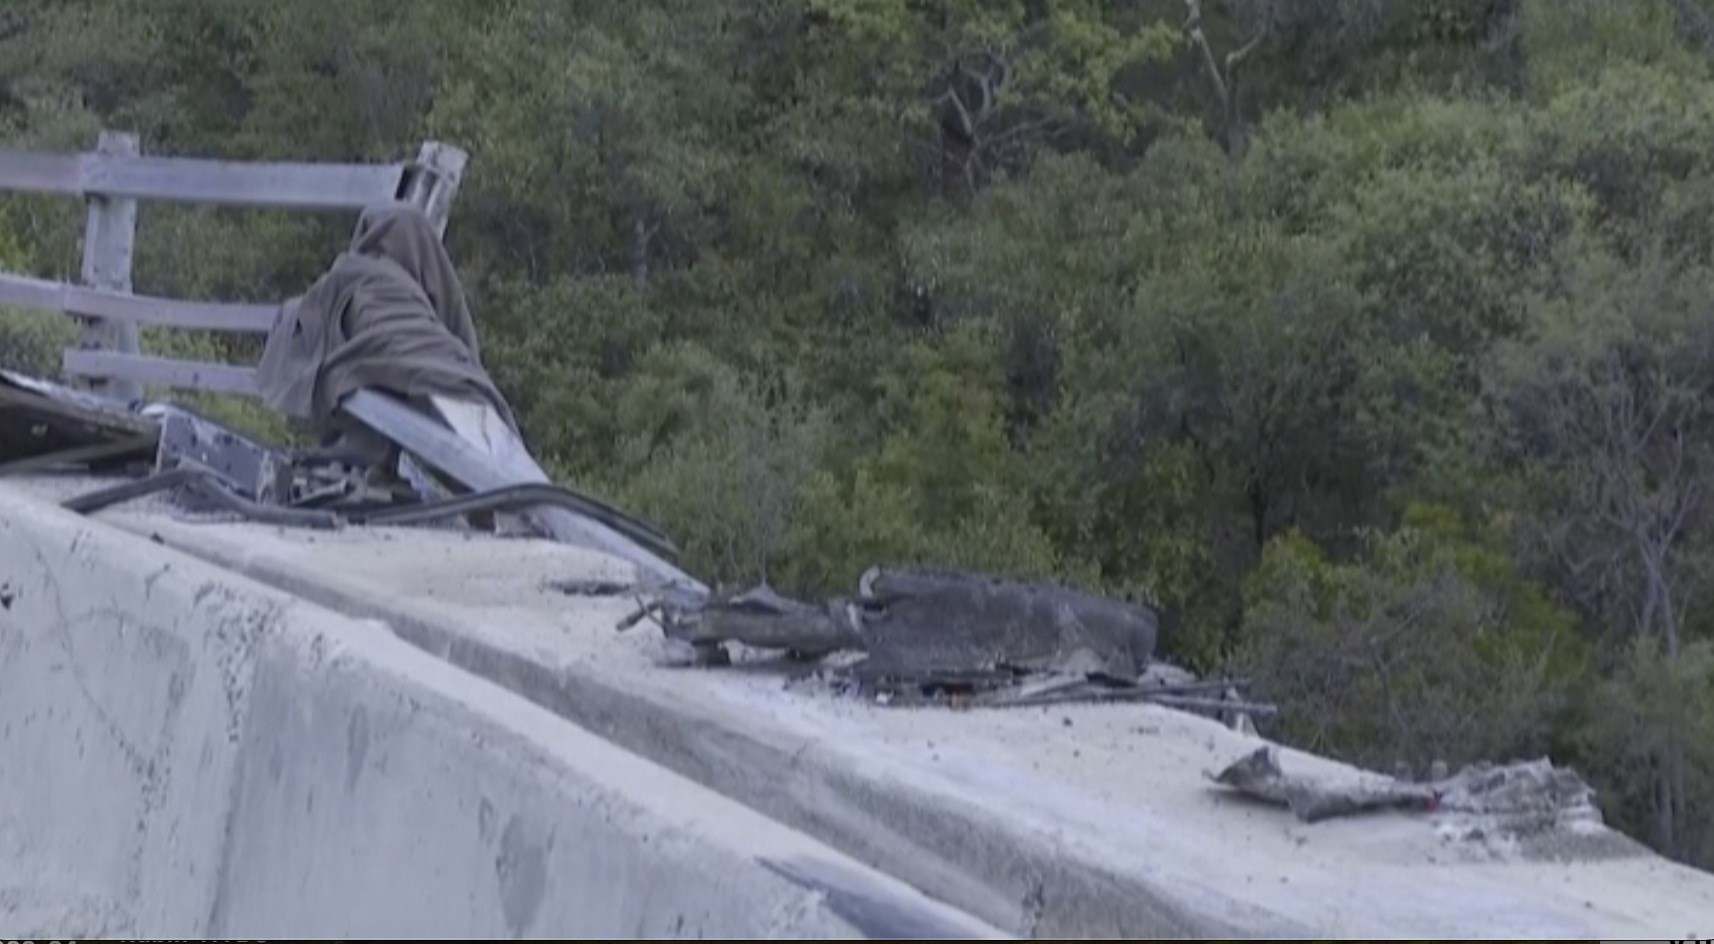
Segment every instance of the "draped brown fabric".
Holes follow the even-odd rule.
[[[479,343],[461,284],[441,241],[425,214],[406,203],[372,206],[363,212],[351,244],[303,295],[284,304],[269,335],[257,373],[259,391],[268,406],[289,417],[307,421],[318,431],[330,430],[339,401],[359,388],[371,387],[415,399],[433,395],[486,399],[515,430],[513,413],[480,363]]]

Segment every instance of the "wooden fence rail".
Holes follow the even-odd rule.
[[[132,267],[138,200],[304,210],[350,210],[399,199],[424,208],[442,235],[469,155],[443,142],[425,142],[414,161],[388,164],[267,163],[142,156],[136,135],[104,130],[94,153],[60,154],[0,149],[0,190],[82,197],[88,204],[81,281],[78,286],[0,271],[0,306],[46,310],[77,318],[84,327],[79,346],[65,350],[61,364],[65,374],[91,379],[99,391],[128,401],[140,397],[144,384],[213,392],[255,395],[254,371],[252,367],[186,361],[143,355],[138,347],[138,325],[248,333],[267,333],[279,304],[191,302],[132,294]]]
[[[54,194],[275,208],[324,210],[355,209],[396,195],[406,164],[364,165],[268,163],[245,163],[171,157],[142,157],[119,153],[53,154],[0,150],[0,188]]]
[[[269,331],[277,305],[256,303],[218,303],[181,301],[92,288],[0,272],[0,306],[38,309],[83,318],[112,320],[179,328],[265,334]]]

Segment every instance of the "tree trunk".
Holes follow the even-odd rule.
[[[1271,505],[1268,493],[1261,480],[1261,473],[1255,473],[1247,487],[1247,497],[1252,521],[1253,539],[1258,552],[1265,548],[1268,536],[1268,519]]]
[[[1656,542],[1639,530],[1634,535],[1645,574],[1645,600],[1638,632],[1644,635],[1652,634],[1658,624],[1669,664],[1677,659],[1679,651],[1679,631],[1668,578],[1666,557],[1671,547],[1665,542]],[[1656,840],[1658,852],[1677,859],[1679,837],[1677,831],[1679,807],[1683,797],[1683,752],[1669,729],[1663,749],[1656,756],[1654,794]]]
[[[629,270],[634,286],[640,291],[647,287],[649,272],[649,255],[653,229],[649,224],[646,214],[639,212],[634,216],[629,253]]]
[[[1681,757],[1676,745],[1669,743],[1658,759],[1654,793],[1656,820],[1656,845],[1659,853],[1670,858],[1678,858],[1676,826],[1676,810],[1681,794],[1678,782],[1681,778]]]
[[[1653,632],[1657,621],[1668,658],[1677,659],[1680,646],[1679,631],[1668,578],[1666,557],[1670,549],[1639,535],[1638,540],[1647,586],[1642,625],[1638,627],[1639,632],[1646,634]]]
[[[975,181],[972,174],[975,146],[973,138],[961,128],[953,127],[943,120],[941,127],[941,140],[939,178],[942,196],[948,198],[957,198],[971,195],[975,189]]]

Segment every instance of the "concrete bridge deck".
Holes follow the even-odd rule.
[[[187,574],[196,556],[195,579],[154,613],[196,608],[197,587],[238,585],[334,625],[348,652],[384,651],[461,696],[435,695],[447,734],[412,749],[428,756],[374,784],[363,814],[299,827],[239,824],[223,856],[198,861],[262,882],[222,899],[236,904],[174,912],[171,926],[281,936],[289,915],[260,891],[294,881],[316,892],[318,929],[352,935],[404,910],[345,911],[401,891],[376,876],[402,865],[438,901],[486,896],[484,933],[571,934],[564,911],[519,928],[506,922],[506,896],[494,880],[509,815],[493,799],[487,834],[481,825],[487,778],[505,776],[518,738],[578,744],[534,765],[573,764],[593,779],[622,768],[673,786],[628,801],[718,834],[674,881],[721,881],[810,923],[790,936],[830,934],[850,924],[792,883],[741,843],[774,834],[861,884],[887,883],[898,909],[937,908],[905,884],[1007,933],[1028,937],[1705,938],[1714,926],[1714,877],[1646,854],[1589,854],[1583,846],[1531,851],[1440,839],[1427,818],[1396,815],[1306,824],[1210,789],[1202,775],[1250,751],[1259,742],[1192,715],[1139,705],[967,712],[879,709],[756,664],[709,671],[657,667],[658,634],[612,628],[631,601],[567,596],[553,582],[620,575],[614,561],[560,545],[422,530],[355,529],[333,534],[178,520],[156,505],[112,510],[83,525],[45,502],[100,483],[59,478],[0,485],[0,520],[69,545],[93,593],[105,568],[135,590],[168,559]],[[258,663],[274,694],[256,685],[245,723],[277,725],[312,761],[289,786],[269,786],[257,802],[293,824],[288,808],[342,780],[357,716],[382,717],[352,673],[333,673],[303,640]],[[169,894],[214,896],[201,885],[135,887],[136,857],[160,839],[106,840],[101,855],[123,858],[109,880],[166,925]],[[0,734],[8,757],[32,757],[52,768],[44,783],[80,777],[64,719],[55,736]],[[35,849],[13,834],[30,809],[64,809],[14,784],[0,791],[0,848]],[[50,666],[0,651],[0,710],[8,721],[47,707],[10,703],[13,679],[52,678]],[[590,864],[573,858],[540,872],[544,899],[589,895]],[[475,831],[435,847],[411,841],[410,824],[471,817],[450,798],[476,807]],[[663,934],[645,901],[603,917],[608,935]],[[764,935],[707,903],[701,933]],[[467,710],[491,732],[453,749],[454,715]],[[1284,764],[1302,773],[1344,771],[1331,761],[1283,750]],[[269,756],[233,761],[233,777],[272,782]],[[0,566],[17,569],[33,560],[11,534],[0,535]],[[186,621],[180,642],[195,648],[210,626]],[[53,870],[70,888],[79,866],[68,858]],[[321,886],[316,856],[342,863]],[[212,783],[199,801],[217,806],[224,787]],[[275,865],[257,847],[295,850]],[[627,901],[616,889],[594,885],[603,901]],[[532,798],[532,816],[552,816],[551,804]],[[977,923],[945,907],[936,919]],[[609,798],[639,792],[611,786]]]

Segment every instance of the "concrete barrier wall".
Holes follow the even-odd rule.
[[[0,509],[0,915],[17,936],[86,937],[145,928],[164,936],[193,933],[210,915],[254,664],[251,655],[265,636],[279,631],[289,609],[280,596],[235,594],[213,578],[214,568],[192,565],[134,538],[127,541],[8,500]]]
[[[559,544],[473,539],[436,532],[353,528],[340,533],[177,521],[155,509],[103,512],[102,519],[354,617],[378,618],[424,653],[480,677],[1011,932],[1027,937],[1370,937],[1404,933],[1447,938],[1518,937],[1658,939],[1705,922],[1714,911],[1714,877],[1649,856],[1563,858],[1526,855],[1506,841],[1447,842],[1433,818],[1391,816],[1342,819],[1306,827],[1287,814],[1248,803],[1211,788],[1204,774],[1252,751],[1262,742],[1209,721],[1149,706],[1067,706],[1053,710],[962,712],[871,709],[846,698],[782,691],[782,677],[764,672],[666,670],[653,663],[655,640],[613,631],[631,601],[568,598],[559,583],[620,577],[609,562]],[[1311,776],[1347,777],[1357,772],[1329,760],[1281,749],[1289,770]],[[52,480],[31,487],[62,498],[99,483]]]
[[[1003,937],[989,927],[409,645],[379,625],[342,617],[189,557],[0,488],[0,923],[26,937],[725,937],[730,938]]]

